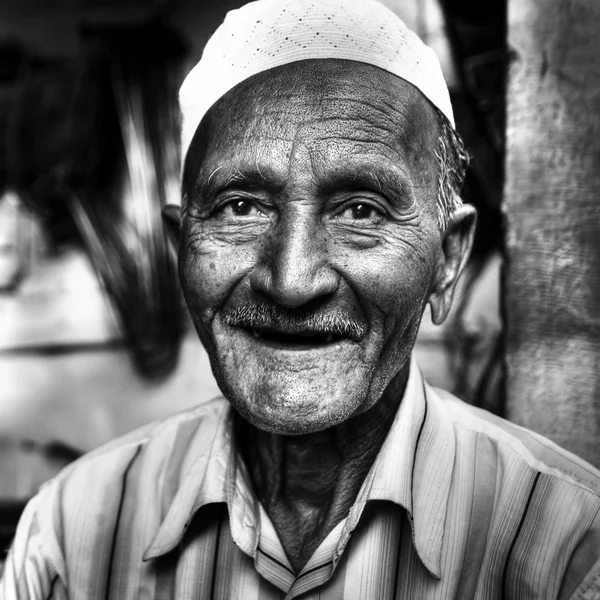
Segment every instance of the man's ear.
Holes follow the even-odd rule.
[[[476,209],[471,205],[464,205],[456,209],[445,231],[440,254],[431,293],[429,299],[432,321],[438,325],[442,324],[450,311],[457,282],[468,260],[472,246],[476,224]]]
[[[168,233],[169,238],[176,249],[178,248],[180,224],[180,206],[175,204],[166,204],[162,209],[162,213],[163,221]]]

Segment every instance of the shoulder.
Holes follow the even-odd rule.
[[[217,398],[190,410],[172,416],[162,421],[149,424],[109,443],[85,455],[67,467],[53,479],[43,485],[31,504],[35,504],[40,527],[46,531],[48,539],[58,532],[64,546],[69,539],[78,543],[79,532],[86,532],[90,539],[98,542],[107,526],[122,509],[124,501],[144,496],[143,506],[149,509],[154,499],[161,497],[166,486],[176,491],[185,474],[196,457],[208,453],[229,406],[223,398]]]
[[[87,565],[90,557],[94,557],[96,570],[101,571],[114,546],[118,522],[133,522],[135,518],[140,518],[149,532],[156,526],[171,497],[177,490],[190,465],[199,457],[208,455],[228,412],[229,404],[222,398],[217,398],[198,407],[175,415],[165,420],[144,426],[83,456],[41,487],[37,495],[29,502],[20,521],[9,558],[12,570],[23,578],[30,568],[40,572],[50,590],[56,577],[66,586],[68,572],[79,572],[82,564]]]
[[[166,419],[148,424],[114,440],[86,454],[63,470],[60,474],[43,487],[62,488],[63,501],[68,499],[70,489],[81,490],[99,490],[103,488],[110,489],[120,482],[129,470],[135,465],[136,470],[158,474],[168,465],[171,469],[180,469],[187,460],[191,460],[190,452],[193,445],[203,441],[207,443],[213,438],[218,425],[223,419],[229,405],[223,397],[217,397],[199,406],[171,416]]]
[[[510,455],[533,471],[549,475],[565,483],[585,490],[600,500],[600,471],[587,462],[538,433],[517,425],[477,407],[472,406],[443,390],[434,387],[435,392],[441,397],[454,426],[457,436],[468,434],[475,434],[490,441],[494,452],[500,452],[502,456]]]
[[[543,592],[538,597],[557,598],[589,598],[582,591],[589,589],[592,598],[600,597],[600,470],[541,435],[465,403],[444,390],[433,389],[434,395],[441,400],[454,429],[456,442],[455,475],[463,482],[468,479],[473,492],[470,515],[485,516],[488,543],[497,553],[506,555],[506,580],[512,586],[537,584]]]

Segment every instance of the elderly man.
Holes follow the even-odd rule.
[[[446,86],[434,55],[386,8],[369,0],[261,0],[229,14],[182,87],[183,206],[165,211],[179,246],[180,278],[191,314],[224,397],[127,436],[81,459],[43,488],[26,509],[5,569],[2,598],[147,599],[413,599],[600,598],[600,476],[596,470],[539,436],[477,410],[424,383],[410,355],[424,309],[429,305],[434,322],[442,322],[450,309],[454,287],[468,256],[475,219],[473,208],[462,206],[458,194],[467,159],[455,130]]]

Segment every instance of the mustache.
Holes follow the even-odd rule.
[[[314,310],[292,309],[283,308],[276,305],[251,303],[226,309],[222,312],[224,321],[227,325],[249,329],[266,330],[273,330],[292,335],[331,335],[348,338],[359,343],[367,335],[368,329],[367,324],[357,317],[346,312],[338,311],[319,312]]]

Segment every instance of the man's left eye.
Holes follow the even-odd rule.
[[[347,207],[339,216],[343,219],[354,220],[362,220],[374,222],[377,222],[381,220],[383,215],[380,210],[369,204],[365,203],[357,203]]]

